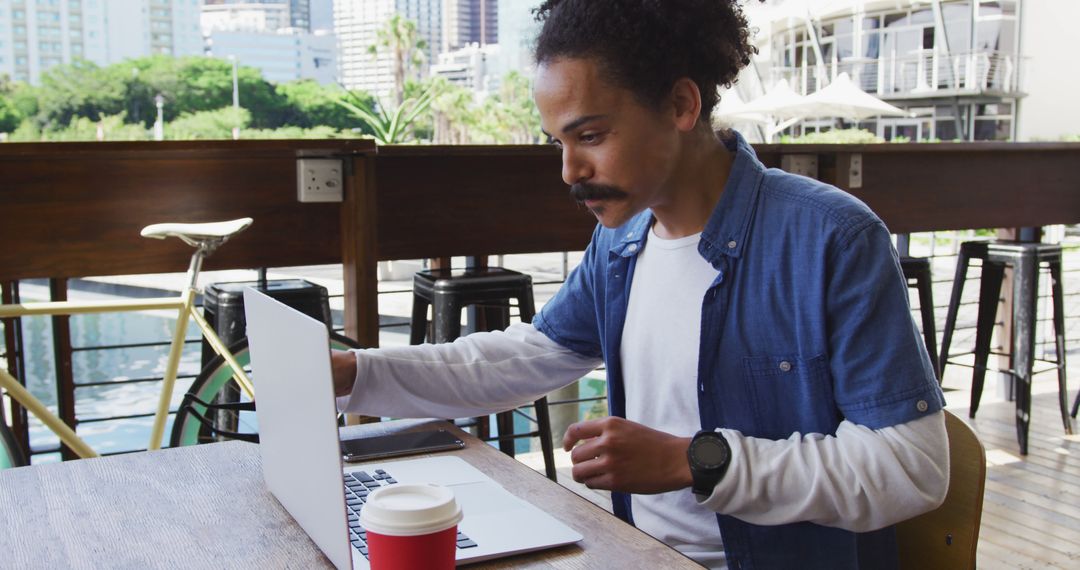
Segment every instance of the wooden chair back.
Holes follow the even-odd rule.
[[[949,486],[943,505],[934,510],[898,524],[897,533],[901,569],[949,568],[954,569],[974,569],[976,565],[976,553],[982,510],[986,471],[985,450],[972,429],[961,419],[946,410],[946,427],[948,435],[950,463]]]

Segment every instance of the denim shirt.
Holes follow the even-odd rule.
[[[797,433],[834,434],[842,419],[875,429],[901,424],[941,410],[944,402],[930,362],[910,312],[906,283],[885,225],[865,204],[839,189],[811,179],[764,167],[741,135],[733,132],[724,142],[734,155],[732,170],[719,200],[702,233],[697,251],[720,273],[702,300],[697,388],[702,429],[731,428],[747,436],[780,440]],[[642,250],[654,218],[647,210],[616,229],[596,228],[582,261],[533,321],[534,327],[559,344],[583,355],[603,358],[607,367],[610,414],[626,416],[620,345],[637,254]],[[757,526],[723,514],[716,517],[731,568],[819,567],[824,568],[892,568],[896,566],[895,532],[891,527],[863,534],[804,522],[773,526]],[[629,495],[613,492],[615,514],[632,523]]]

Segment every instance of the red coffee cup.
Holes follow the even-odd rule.
[[[369,495],[360,515],[360,522],[367,532],[368,554],[372,570],[449,570],[455,567],[457,525],[464,516],[452,492],[444,487],[428,484],[394,484],[377,489]]]

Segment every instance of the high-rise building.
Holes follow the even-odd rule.
[[[474,44],[482,46],[499,43],[498,0],[444,0],[442,10],[443,30],[441,52],[450,52]]]
[[[286,2],[274,3],[225,3],[207,4],[202,7],[201,18],[201,26],[204,36],[214,32],[225,31],[246,31],[250,32],[263,31],[273,31],[291,27],[289,6]]]
[[[390,49],[377,45],[379,32],[395,13],[416,24],[417,37],[427,45],[423,52],[424,68],[434,60],[442,43],[442,0],[334,0],[334,12],[335,30],[339,43],[340,79],[346,88],[364,90],[384,98],[392,93],[395,85],[394,70],[394,57]],[[377,54],[370,53],[373,46]]]
[[[312,32],[320,30],[332,31],[334,26],[333,17],[333,0],[310,0],[309,5],[310,25]]]
[[[208,56],[235,60],[238,64],[259,69],[266,80],[278,83],[312,78],[322,84],[337,83],[337,52],[336,39],[333,34],[323,30],[313,33],[302,27],[295,27],[291,3],[281,2],[257,2],[205,4],[202,9],[202,27],[205,38],[205,52]]]
[[[445,78],[452,84],[458,85],[483,96],[498,87],[501,76],[493,65],[499,58],[500,47],[497,43],[481,46],[474,43],[453,51],[440,53],[438,61],[430,67],[431,75]]]
[[[497,72],[501,77],[512,70],[531,77],[533,72],[533,47],[540,28],[533,12],[540,4],[540,0],[498,0],[498,41],[500,48]]]
[[[311,31],[311,0],[205,0],[204,4],[208,7],[227,6],[239,6],[238,10],[247,10],[249,6],[262,4],[279,6],[275,9],[285,12],[288,18],[288,24],[281,27],[289,27],[301,30]]]
[[[292,28],[283,28],[274,32],[245,31],[241,30],[211,32],[206,39],[206,55],[219,58],[235,59],[238,65],[257,68],[269,82],[280,83],[305,79],[311,79],[323,84],[331,84],[337,82],[336,42],[333,35],[323,32],[313,34]]]
[[[0,2],[0,72],[16,80],[37,83],[44,71],[53,66],[83,58],[104,66],[130,58],[155,54],[194,55],[202,52],[202,41],[199,25],[199,0],[11,0]]]

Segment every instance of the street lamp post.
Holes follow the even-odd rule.
[[[156,120],[154,124],[154,141],[162,141],[164,137],[163,134],[163,108],[164,98],[161,94],[157,94],[154,99],[157,111]]]
[[[233,99],[233,109],[239,111],[239,100],[238,77],[238,60],[236,55],[230,55],[229,58],[232,62]],[[233,140],[239,140],[239,126],[234,126],[232,130]]]

